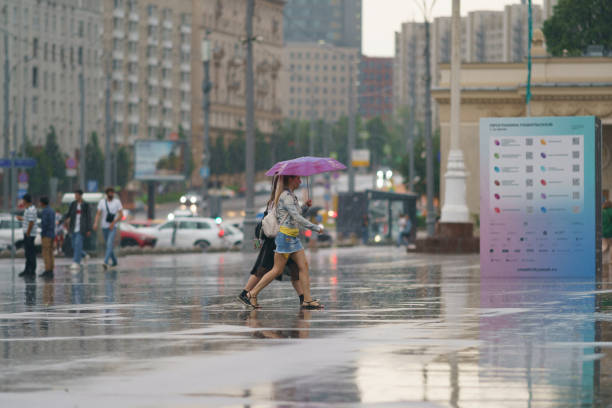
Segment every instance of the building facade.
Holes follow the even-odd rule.
[[[362,56],[359,77],[359,108],[360,116],[367,119],[378,116],[385,118],[389,118],[393,112],[392,98],[393,80],[393,58],[382,58]]]
[[[506,6],[503,11],[473,11],[461,19],[462,35],[462,48],[461,53],[463,62],[500,62],[523,61],[527,54],[528,26],[528,5],[520,3]],[[425,65],[423,54],[425,47],[425,32],[424,23],[411,22],[402,24],[401,31],[396,33],[394,65],[393,101],[395,110],[415,103],[417,121],[424,121],[424,105],[423,100],[425,92]],[[431,68],[432,86],[437,88],[440,80],[439,65],[450,61],[451,49],[451,17],[437,17],[430,25]],[[533,24],[534,30],[542,26],[542,8],[538,5],[533,5]],[[434,104],[433,109],[434,123],[436,123],[437,108]]]
[[[306,120],[324,120],[333,122],[349,114],[349,104],[350,86],[353,86],[353,98],[355,112],[358,112],[358,86],[360,53],[358,49],[308,43],[288,43],[283,49],[283,56],[281,76],[281,104],[284,118]]]
[[[362,0],[287,0],[284,13],[285,19],[284,39],[286,43],[301,42],[312,43],[323,41],[337,46],[361,49],[362,27]]]
[[[5,63],[8,57],[9,72],[8,119],[9,134],[2,137],[8,138],[8,150],[20,151],[26,139],[35,145],[43,145],[50,127],[54,127],[58,143],[66,155],[74,157],[79,153],[81,123],[81,110],[84,117],[84,131],[87,139],[93,131],[100,132],[103,114],[100,108],[103,85],[100,68],[101,54],[102,9],[100,2],[92,0],[1,0],[0,5],[0,19],[3,38],[0,42],[0,75],[5,78]],[[6,139],[0,145],[1,156],[8,156]],[[0,129],[4,129],[5,117],[3,113],[0,117]],[[0,111],[4,113],[5,97],[0,99]]]
[[[190,1],[168,2],[161,0],[105,0],[104,23],[105,74],[111,78],[111,111],[113,138],[117,144],[131,144],[138,139],[165,138],[181,129],[188,133],[191,128],[191,6]]]
[[[246,48],[244,44],[247,4],[246,0],[193,0],[192,13],[192,70],[191,93],[192,116],[191,144],[195,169],[192,178],[193,185],[198,185],[202,183],[198,170],[202,162],[203,142],[202,84],[204,76],[201,49],[201,41],[206,35],[211,40],[212,58],[210,64],[210,78],[212,83],[210,115],[211,139],[220,136],[226,138],[245,131],[246,113],[245,82]],[[255,124],[258,130],[268,135],[272,134],[282,117],[281,104],[281,70],[283,58],[283,14],[284,0],[256,0],[253,21],[253,32],[256,39],[253,44],[254,68]]]
[[[540,44],[540,49],[533,47],[534,55],[545,55],[533,58],[531,116],[596,116],[601,119],[603,131],[602,160],[602,190],[612,191],[612,94],[612,84],[609,79],[612,68],[612,58],[604,57],[547,57]],[[468,178],[466,182],[466,195],[469,213],[479,214],[479,119],[486,117],[520,117],[526,115],[525,96],[525,64],[517,62],[499,63],[472,63],[463,65],[461,75],[461,105],[460,146],[464,154]],[[450,65],[441,65],[441,86],[433,92],[440,114],[442,175],[445,171],[450,147]],[[539,30],[534,33],[534,39],[544,42],[542,34]],[[441,178],[441,197],[444,197],[445,181]]]
[[[113,56],[106,66],[112,81],[112,97],[111,117],[113,122],[114,138],[118,144],[131,144],[138,139],[169,138],[181,133],[189,140],[195,169],[192,179],[194,186],[202,184],[199,172],[203,151],[203,95],[202,86],[204,75],[201,46],[202,40],[207,37],[211,43],[210,78],[212,89],[210,96],[210,139],[219,135],[226,136],[245,130],[245,65],[246,49],[244,45],[247,2],[243,0],[185,0],[170,2],[163,0],[105,0],[104,23],[104,44],[107,55]],[[272,133],[275,123],[281,119],[279,92],[282,42],[283,0],[257,0],[255,4],[254,35],[257,39],[254,43],[255,115],[257,128],[264,133]]]

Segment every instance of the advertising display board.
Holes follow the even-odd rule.
[[[601,269],[601,125],[596,117],[535,117],[531,118],[485,118],[480,120],[480,259],[482,276],[571,277],[595,277]]]
[[[182,180],[185,178],[186,152],[186,144],[180,141],[158,140],[137,140],[135,143],[135,171],[134,178],[138,180],[170,181],[175,180]]]

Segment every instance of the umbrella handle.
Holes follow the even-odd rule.
[[[306,178],[307,183],[308,199],[311,199],[311,193],[310,180],[310,176],[309,176],[307,177]]]

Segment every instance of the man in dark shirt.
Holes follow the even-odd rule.
[[[54,262],[54,250],[53,246],[55,235],[55,211],[49,207],[49,201],[48,197],[44,196],[40,198],[40,205],[42,209],[41,218],[41,230],[42,252],[45,268],[44,272],[39,276],[43,278],[53,278]]]
[[[69,209],[65,216],[68,229],[72,239],[73,255],[73,262],[70,268],[77,271],[81,266],[81,260],[83,253],[83,243],[85,238],[90,236],[91,232],[91,221],[89,207],[83,200],[83,190],[77,189],[74,193],[75,199],[70,205]]]

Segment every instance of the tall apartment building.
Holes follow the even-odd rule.
[[[246,50],[244,44],[247,2],[243,0],[183,0],[179,1],[155,0],[105,0],[105,26],[104,45],[108,55],[112,55],[109,71],[112,77],[112,105],[111,114],[118,143],[130,143],[139,138],[165,138],[181,129],[190,137],[194,168],[198,170],[202,159],[203,143],[202,81],[204,76],[201,49],[202,40],[207,37],[211,44],[210,79],[212,83],[210,114],[211,139],[219,135],[229,136],[245,129],[245,64]],[[281,116],[279,93],[282,42],[283,0],[257,0],[255,4],[254,35],[257,39],[254,44],[255,110],[256,125],[261,132],[270,133]],[[197,185],[202,183],[195,170],[192,181]]]
[[[393,111],[392,99],[393,91],[393,58],[388,58],[370,57],[362,56],[359,78],[359,108],[360,116],[367,119],[378,116],[385,118],[391,117]]]
[[[502,62],[523,61],[527,54],[528,22],[528,6],[524,4],[507,5],[503,11],[473,11],[461,19],[462,33],[462,47],[461,54],[463,62]],[[423,52],[425,45],[424,23],[404,23],[395,37],[395,45],[393,99],[395,109],[415,103],[416,117],[419,122],[424,119],[425,67]],[[439,64],[450,62],[451,46],[451,17],[437,17],[430,26],[431,70],[433,88],[439,83]],[[533,26],[538,29],[542,23],[542,10],[540,6],[533,5]],[[437,107],[432,103],[434,119],[436,124]]]
[[[181,128],[189,133],[191,126],[191,20],[191,1],[168,2],[163,0],[105,0],[104,25],[105,72],[112,80],[111,113],[114,140],[120,144],[132,144],[136,139],[149,138],[166,138]]]
[[[504,40],[503,38],[504,62],[518,62],[523,61],[527,54],[528,46],[528,5],[524,4],[513,4],[505,6],[503,20]],[[532,12],[533,28],[541,28],[542,22],[542,8],[538,5],[533,5]]]
[[[192,121],[192,150],[195,168],[199,168],[202,159],[203,133],[202,94],[201,89],[204,75],[201,54],[201,40],[208,34],[212,48],[212,59],[210,65],[210,73],[212,83],[210,117],[211,137],[223,136],[227,138],[238,132],[245,132],[246,113],[245,82],[246,50],[244,45],[247,4],[246,0],[193,0],[192,19]],[[277,122],[281,120],[281,87],[280,82],[283,48],[283,12],[284,0],[256,0],[253,21],[254,45],[254,74],[255,120],[257,129],[266,134],[272,134]],[[192,179],[195,185],[199,185],[201,181],[196,170]]]
[[[80,116],[83,105],[84,130],[87,137],[94,131],[100,131],[102,115],[100,107],[103,84],[100,76],[102,15],[101,4],[95,0],[0,0],[0,26],[2,30],[0,44],[0,74],[4,78],[5,61],[8,56],[9,68],[9,150],[20,149],[25,138],[36,145],[43,145],[50,126],[55,128],[58,142],[64,153],[74,157],[78,153],[81,125]],[[0,144],[1,156],[9,155],[4,150],[4,139]],[[83,75],[83,100],[81,96],[80,79]],[[8,33],[8,48],[5,47],[4,32]],[[0,101],[0,112],[4,112],[4,97]],[[4,114],[0,118],[0,129],[4,128]]]
[[[312,43],[322,41],[341,47],[351,47],[361,50],[362,26],[362,0],[287,0],[285,8],[285,23],[284,38],[286,43],[302,42]]]
[[[288,43],[283,50],[283,69],[281,73],[281,97],[283,116],[290,119],[335,121],[349,114],[349,90],[352,82],[355,113],[358,109],[358,86],[360,54],[357,48],[337,47],[336,46],[302,43]]]

